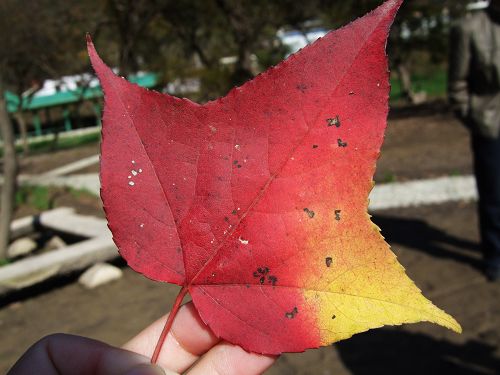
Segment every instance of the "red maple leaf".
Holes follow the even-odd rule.
[[[98,56],[90,39],[88,43],[90,56],[105,93],[101,166],[102,197],[110,228],[121,254],[132,268],[152,279],[178,284],[182,288],[154,356],[153,363],[183,298],[188,291],[202,319],[218,336],[250,351],[272,354],[294,352],[329,344],[374,327],[427,320],[460,330],[457,322],[426,299],[407,276],[367,214],[368,196],[373,184],[372,179],[384,132],[388,110],[389,76],[385,48],[388,31],[402,0],[389,0],[368,15],[326,36],[222,98],[203,105],[144,89],[114,75]]]

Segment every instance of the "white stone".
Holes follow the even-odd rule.
[[[7,258],[13,258],[30,254],[32,252],[37,248],[37,243],[31,238],[25,237],[18,239],[11,243],[7,250]]]
[[[79,283],[83,286],[88,289],[93,289],[97,287],[118,279],[122,277],[123,272],[118,268],[109,264],[105,263],[97,263],[82,274],[79,279]]]
[[[54,236],[47,242],[46,246],[51,249],[60,249],[66,247],[67,245],[64,240],[60,239],[62,238],[58,236]]]

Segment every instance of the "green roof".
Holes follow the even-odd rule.
[[[71,91],[63,91],[57,92],[52,95],[27,97],[23,98],[22,111],[36,110],[55,106],[59,106],[77,102],[84,100],[88,100],[102,97],[102,91],[100,86],[95,87],[81,88]],[[159,83],[158,75],[154,73],[148,73],[138,76],[133,76],[129,78],[130,82],[136,83],[140,86],[148,88],[154,87]],[[12,92],[6,91],[5,96],[8,112],[15,112],[18,110],[20,102],[20,98]]]

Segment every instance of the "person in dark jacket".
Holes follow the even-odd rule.
[[[479,210],[481,245],[485,261],[485,271],[488,278],[495,281],[500,280],[500,0],[492,0],[486,10],[467,15],[452,30],[450,43],[449,98],[456,114],[469,129],[471,133],[475,172],[479,196]]]

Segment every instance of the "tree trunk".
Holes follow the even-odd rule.
[[[19,111],[14,114],[16,120],[18,124],[20,136],[22,141],[23,154],[23,158],[24,157],[28,156],[29,152],[29,145],[27,131],[27,127],[25,119],[21,111]]]
[[[251,54],[250,50],[241,44],[238,53],[238,59],[235,65],[235,70],[232,76],[233,80],[233,85],[241,85],[254,76],[252,67]]]
[[[17,183],[17,159],[15,151],[14,137],[13,133],[12,124],[8,115],[4,95],[3,83],[0,80],[0,134],[3,141],[3,172],[4,182],[1,189],[0,206],[0,259],[5,259],[10,235],[10,224],[13,216],[15,192]]]
[[[127,41],[122,41],[120,48],[119,55],[120,53],[119,60],[119,74],[126,78],[131,74],[133,70],[132,65],[133,65],[132,61],[133,57],[132,58],[133,53],[131,49],[130,43]]]

